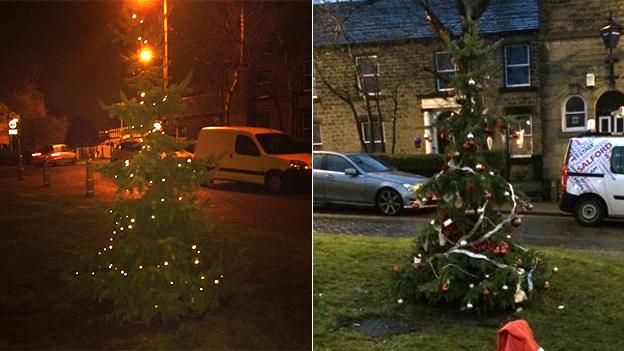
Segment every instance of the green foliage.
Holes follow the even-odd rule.
[[[497,173],[499,169],[488,161],[497,162],[501,157],[486,157],[487,139],[506,127],[510,120],[489,114],[483,94],[497,45],[488,45],[478,36],[478,23],[466,16],[463,20],[463,34],[455,40],[443,39],[459,70],[451,82],[460,111],[451,113],[449,117],[435,121],[435,128],[449,140],[446,158],[441,171],[432,177],[429,182],[418,190],[418,196],[428,201],[437,201],[437,210],[434,218],[416,241],[416,248],[410,261],[397,277],[395,287],[398,296],[409,301],[419,301],[483,313],[526,306],[536,291],[547,289],[548,266],[534,252],[518,245],[513,236],[513,227],[521,224],[519,213],[532,207],[516,190]],[[500,214],[502,206],[511,206],[510,214]]]
[[[127,83],[134,92],[130,95],[120,92],[120,102],[101,106],[113,117],[120,119],[136,134],[142,135],[142,147],[138,154],[127,160],[120,160],[100,167],[99,171],[118,185],[117,200],[110,212],[109,242],[97,254],[85,256],[76,272],[73,284],[78,292],[100,301],[109,302],[112,306],[111,317],[120,322],[137,321],[148,323],[155,321],[173,322],[190,313],[201,313],[217,305],[220,285],[220,267],[213,256],[206,255],[211,243],[205,238],[199,238],[203,214],[198,206],[195,193],[200,184],[208,182],[212,159],[197,160],[177,158],[176,151],[181,146],[163,131],[164,120],[172,122],[181,107],[182,97],[189,93],[191,74],[183,81],[163,89],[162,80],[154,79],[154,70],[146,69],[139,72],[133,71]],[[119,31],[135,39],[137,33],[129,26]],[[124,43],[133,43],[133,40],[120,40]]]
[[[376,154],[375,157],[389,165],[399,170],[430,177],[438,173],[446,162],[446,156],[441,154],[416,155],[410,154]],[[484,158],[491,168],[498,171],[504,170],[506,162],[506,153],[502,150],[497,150],[493,151],[483,151]]]

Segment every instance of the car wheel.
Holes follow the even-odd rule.
[[[273,193],[280,193],[284,191],[284,178],[282,174],[277,172],[270,172],[267,176],[265,182],[265,184],[269,191]]]
[[[380,212],[381,212],[385,215],[389,215],[390,216],[399,214],[403,207],[403,202],[399,193],[392,189],[387,188],[380,191],[377,196],[376,201],[376,206]]]
[[[601,200],[592,196],[582,197],[582,198],[578,200],[575,206],[574,213],[575,218],[578,223],[584,226],[595,226],[601,223],[604,218],[606,214],[606,210]]]

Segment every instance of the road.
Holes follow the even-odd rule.
[[[514,231],[522,242],[532,245],[560,247],[569,249],[606,252],[610,255],[617,256],[624,256],[624,222],[617,220],[607,220],[601,226],[593,228],[583,227],[577,224],[572,216],[562,216],[532,215],[528,214],[523,217],[523,224]],[[416,237],[433,216],[432,210],[422,213],[411,213],[398,217],[382,217],[371,211],[359,211],[338,209],[314,208],[313,233],[340,234],[375,235],[403,237]]]
[[[298,237],[309,240],[311,229],[311,192],[277,195],[268,193],[263,187],[254,185],[229,182],[216,182],[212,187],[199,189],[198,198],[202,201],[207,200],[205,207],[207,215],[231,222]],[[51,185],[44,189],[51,193],[72,194],[76,196],[85,196],[85,164],[79,164],[70,166],[50,167]],[[17,180],[15,168],[4,167],[0,168],[0,188],[17,192],[21,188],[30,189],[43,188],[42,168],[26,166],[23,180]],[[115,196],[116,186],[110,180],[101,177],[96,171],[95,176],[95,198],[112,201]]]

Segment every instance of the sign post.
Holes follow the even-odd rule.
[[[19,136],[19,130],[18,126],[19,120],[20,115],[11,112],[10,117],[12,117],[9,122],[9,126],[8,133],[10,137],[17,138],[18,165],[18,180],[23,180],[23,156],[21,152],[21,140]]]

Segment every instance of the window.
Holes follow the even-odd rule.
[[[519,87],[530,86],[530,54],[528,45],[514,45],[512,46],[508,46],[504,48],[505,80],[506,87]]]
[[[564,106],[563,127],[563,131],[581,131],[585,130],[586,121],[587,113],[586,109],[586,105],[584,101],[581,97],[577,96],[572,96],[565,102]]]
[[[615,123],[615,127],[613,131],[616,133],[624,133],[624,117],[618,116],[617,115],[614,119]]]
[[[599,123],[598,130],[599,132],[610,133],[611,131],[611,116],[600,116],[599,119]]]
[[[254,142],[249,136],[241,135],[237,135],[235,143],[235,152],[241,155],[256,156],[260,156],[260,152]]]
[[[365,92],[369,95],[375,95],[379,94],[379,88],[378,84],[379,70],[377,56],[361,56],[356,58],[357,73],[359,77],[358,84],[360,89]]]
[[[510,135],[515,135],[518,137],[509,140],[509,149],[511,157],[530,157],[533,152],[532,123],[532,116],[527,114],[528,115],[520,115],[514,116],[517,122],[509,127]]]
[[[303,92],[308,92],[312,90],[312,61],[308,59],[303,61],[303,66],[302,70],[303,74],[303,83],[302,81]]]
[[[320,124],[316,123],[313,123],[313,145],[322,145],[322,141]]]
[[[310,140],[311,136],[312,112],[311,107],[306,107],[299,110],[295,122],[293,130],[293,136],[297,139]]]
[[[315,153],[314,155],[313,153],[313,169],[322,169],[321,167],[324,156],[324,155]]]
[[[624,174],[624,147],[614,147],[611,153],[611,171],[615,174]]]
[[[371,138],[368,127],[369,125],[368,121],[360,122],[361,131],[362,131],[363,140],[365,144],[369,144],[369,152],[379,152],[383,151],[383,143],[382,145],[384,139],[380,128],[379,121],[373,120],[372,130],[373,138]],[[371,139],[375,142],[371,145]]]
[[[352,164],[347,161],[347,160],[340,156],[328,154],[325,157],[325,167],[324,165],[325,170],[330,171],[344,173],[347,168],[354,168]]]
[[[378,122],[377,121],[373,121],[372,131],[373,135],[374,143],[381,143],[382,141],[382,137],[380,127]],[[360,125],[362,129],[363,138],[365,143],[370,143],[371,141],[368,125],[370,124],[367,122],[361,122]]]
[[[452,55],[450,53],[442,52],[436,52],[434,60],[436,75],[436,91],[447,91],[452,89],[450,82],[452,78],[456,72],[456,67],[452,59]]]
[[[271,86],[271,81],[269,71],[260,71],[256,78],[256,99],[265,99],[271,96],[270,92]]]

